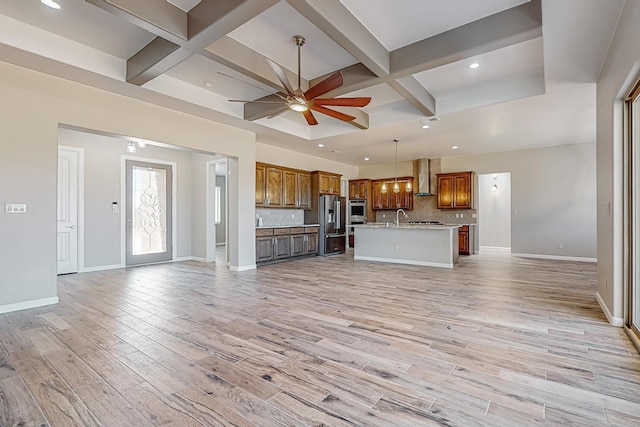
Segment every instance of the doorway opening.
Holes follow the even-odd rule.
[[[478,177],[478,223],[479,243],[480,247],[493,248],[498,248],[509,252],[511,248],[511,175],[508,171],[504,173],[498,173],[480,174]]]
[[[228,214],[228,184],[227,180],[228,172],[228,163],[226,158],[219,159],[207,162],[206,187],[206,258],[206,262],[227,263],[228,257],[228,228],[227,224]]]

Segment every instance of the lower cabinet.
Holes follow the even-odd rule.
[[[256,263],[271,261],[274,259],[274,250],[273,229],[257,229],[256,232]]]
[[[459,228],[458,234],[459,242],[459,255],[470,255],[469,226],[466,225]]]
[[[316,255],[318,252],[318,227],[284,227],[256,229],[256,264],[287,260],[302,256]]]

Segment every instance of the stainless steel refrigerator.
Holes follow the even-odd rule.
[[[316,206],[312,202],[312,211],[308,213],[309,222],[313,222],[317,221],[319,225],[319,255],[324,256],[342,253],[345,253],[346,221],[346,199],[343,197],[328,195],[321,195]]]

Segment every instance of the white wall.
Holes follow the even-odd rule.
[[[624,316],[623,297],[623,252],[622,231],[623,209],[622,200],[624,192],[623,187],[623,127],[622,98],[640,72],[640,17],[640,0],[626,2],[597,85],[597,162],[598,180],[597,185],[598,199],[597,204],[598,220],[597,224],[598,240],[598,298],[612,324],[622,325]]]
[[[511,248],[511,178],[510,173],[491,173],[478,175],[478,202],[476,205],[478,213],[479,235],[479,242],[480,246],[502,247]]]
[[[57,297],[56,280],[56,194],[58,129],[60,124],[117,135],[126,135],[233,157],[230,168],[232,175],[230,189],[234,205],[229,207],[235,216],[229,222],[230,246],[229,262],[232,269],[254,268],[255,264],[254,201],[255,179],[255,135],[249,132],[119,95],[5,63],[0,63],[0,184],[0,205],[7,203],[28,203],[28,213],[24,215],[0,215],[0,311],[5,307],[14,308],[50,302]]]
[[[405,176],[413,176],[413,162],[398,162],[397,166],[392,163],[380,165],[359,167],[358,177],[361,178],[377,179],[392,178],[396,176],[396,171],[398,177]]]
[[[441,158],[442,172],[449,172],[473,170],[479,174],[502,172],[511,172],[512,209],[511,244],[511,253],[570,259],[574,258],[592,260],[596,258],[597,251],[596,236],[596,143],[582,143],[546,148],[497,153],[475,156]],[[558,248],[558,243],[562,243],[563,249]]]
[[[341,174],[343,180],[354,179],[358,178],[358,167],[347,165],[342,163],[300,153],[294,152],[277,147],[260,143],[256,143],[256,160],[260,162],[298,169],[311,171],[316,170],[321,170],[334,173]]]

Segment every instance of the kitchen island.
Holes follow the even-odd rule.
[[[407,264],[437,267],[452,268],[458,261],[459,256],[458,237],[458,229],[461,225],[423,224],[402,224],[398,225],[383,223],[370,223],[359,225],[354,225],[355,242],[354,251],[354,260],[360,260]]]

